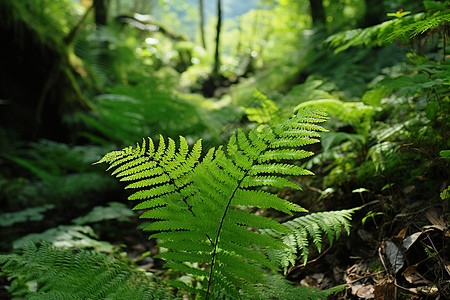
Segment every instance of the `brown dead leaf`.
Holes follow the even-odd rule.
[[[438,230],[442,232],[444,232],[445,237],[450,237],[450,230],[447,230],[447,226],[439,225],[427,225],[422,227],[422,230],[425,232],[436,230]]]
[[[417,287],[417,289],[419,292],[428,296],[436,296],[439,292],[439,290],[437,286],[436,285],[432,285],[430,286],[421,286]]]
[[[406,250],[408,250],[420,236],[423,232],[417,232],[405,238],[402,243],[402,247]]]
[[[352,284],[351,285],[351,291],[353,295],[356,295],[357,291],[363,287],[363,285],[359,283],[354,283]]]
[[[355,295],[360,298],[365,299],[373,299],[375,298],[374,291],[374,286],[370,284],[368,285],[363,286],[357,290]]]
[[[416,186],[412,185],[410,186],[409,186],[403,189],[404,194],[408,194],[414,190],[416,188],[414,187]]]
[[[444,226],[446,225],[444,221],[440,218],[438,210],[434,207],[432,207],[426,211],[426,216],[428,220],[429,220],[431,224],[436,225]]]
[[[400,231],[397,235],[396,238],[403,240],[406,236],[406,235],[408,228],[409,227],[406,227],[401,230]]]
[[[375,299],[382,300],[390,300],[395,298],[395,285],[392,283],[386,283],[382,284],[378,284],[374,286],[374,293]]]
[[[316,283],[320,283],[318,284],[322,283],[323,280],[325,275],[324,273],[315,273],[311,275],[312,278],[318,282]]]
[[[444,267],[448,274],[450,275],[450,262],[445,262]]]
[[[418,263],[414,265],[408,266],[402,273],[402,275],[409,283],[414,284],[421,284],[425,283],[426,284],[430,284],[431,282],[429,281],[420,274],[417,270]]]
[[[306,286],[310,288],[313,288],[317,287],[317,283],[316,280],[311,277],[307,275],[307,276],[300,281],[300,283],[302,286]]]

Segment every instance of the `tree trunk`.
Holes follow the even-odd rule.
[[[379,0],[365,0],[365,4],[366,8],[364,16],[358,23],[358,27],[363,28],[369,27],[375,25],[382,23],[385,19],[386,13],[382,4]]]
[[[220,60],[220,36],[222,19],[221,2],[221,0],[217,0],[217,15],[218,19],[216,29],[216,43],[214,57],[214,63],[213,67],[212,76],[215,78],[217,78],[219,74]]]
[[[121,0],[116,0],[116,16],[119,16],[121,13]]]
[[[322,26],[326,23],[326,16],[322,1],[323,0],[312,0],[308,1],[310,2],[311,15],[313,23],[313,27]]]
[[[98,26],[105,26],[107,23],[107,4],[108,0],[94,0],[93,5],[95,9],[95,24]]]
[[[204,28],[204,11],[203,0],[199,0],[199,6],[200,24],[199,23],[200,28],[201,42],[203,48],[206,49],[205,35]]]

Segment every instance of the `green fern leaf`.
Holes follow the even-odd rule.
[[[431,11],[417,14],[406,17],[398,18],[393,19],[374,26],[362,29],[355,29],[338,33],[329,37],[326,41],[332,47],[336,48],[335,53],[343,51],[350,47],[363,45],[374,46],[380,46],[391,42],[398,39],[406,42],[418,35],[430,31],[434,30],[444,25],[445,23],[450,21],[450,9],[444,9],[436,12]]]
[[[140,217],[154,220],[144,230],[153,231],[150,237],[159,238],[161,246],[169,250],[157,255],[169,262],[168,266],[184,271],[190,270],[186,263],[198,263],[199,267],[194,273],[204,279],[199,290],[190,288],[178,282],[174,285],[208,298],[223,293],[239,299],[241,291],[251,292],[255,284],[262,281],[261,266],[277,268],[261,250],[268,248],[281,251],[287,247],[273,235],[261,234],[258,230],[272,230],[279,233],[290,234],[289,228],[265,217],[257,216],[242,210],[241,206],[268,207],[290,214],[305,210],[297,205],[280,198],[268,191],[254,190],[258,187],[268,187],[302,189],[290,178],[284,176],[313,175],[310,171],[294,165],[295,161],[311,156],[311,152],[298,149],[299,146],[315,143],[319,135],[316,131],[325,131],[319,124],[327,119],[322,110],[308,108],[282,123],[273,127],[265,126],[255,128],[247,135],[241,130],[237,130],[229,140],[226,147],[213,148],[201,159],[201,141],[197,142],[190,150],[185,139],[181,137],[179,149],[171,138],[166,141],[161,136],[156,152],[152,139],[134,148],[127,147],[121,152],[113,151],[98,162],[110,163],[114,175],[125,181],[132,181],[126,188],[137,189],[128,199],[140,201],[134,209],[147,209]]]

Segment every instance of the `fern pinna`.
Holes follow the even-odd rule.
[[[281,251],[280,250],[268,249],[268,255],[274,260],[278,262],[280,266],[284,268],[285,274],[292,263],[293,267],[300,253],[304,265],[306,264],[309,256],[309,245],[311,239],[320,254],[322,250],[322,239],[325,234],[328,238],[328,240],[331,246],[333,241],[339,239],[343,227],[348,234],[350,234],[350,223],[352,214],[363,207],[357,207],[357,208],[334,211],[329,211],[313,213],[293,219],[282,224],[292,231],[289,233],[279,232],[273,229],[265,229],[261,231],[277,239],[281,239],[289,249]]]
[[[296,204],[287,201],[270,192],[274,188],[288,188],[299,189],[301,187],[285,176],[313,174],[293,162],[312,156],[312,152],[298,149],[302,146],[318,142],[319,132],[326,130],[318,124],[326,120],[325,112],[311,108],[299,112],[285,122],[273,127],[257,126],[246,135],[241,129],[234,133],[225,147],[211,148],[203,158],[201,140],[197,141],[190,150],[185,138],[181,137],[178,149],[174,140],[161,137],[157,148],[151,138],[134,148],[130,147],[107,154],[97,163],[109,163],[114,175],[122,181],[130,181],[126,188],[137,190],[128,199],[141,201],[133,209],[146,210],[140,217],[155,220],[144,229],[153,232],[149,238],[158,238],[160,247],[168,250],[157,255],[167,261],[166,266],[204,279],[200,287],[191,287],[180,281],[173,281],[171,285],[206,298],[226,294],[234,298],[240,298],[240,290],[251,293],[256,284],[263,281],[261,266],[276,270],[277,266],[261,250],[267,248],[282,250],[286,248],[282,241],[267,234],[262,234],[256,229],[270,229],[289,234],[290,229],[271,219],[250,213],[242,207],[257,207],[272,208],[288,214],[307,211]],[[263,190],[259,187],[268,187]]]

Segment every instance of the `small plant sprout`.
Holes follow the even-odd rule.
[[[361,199],[364,205],[365,204],[366,204],[363,196],[362,195],[363,192],[369,192],[369,190],[365,188],[360,188],[353,190],[352,193],[359,193]]]

